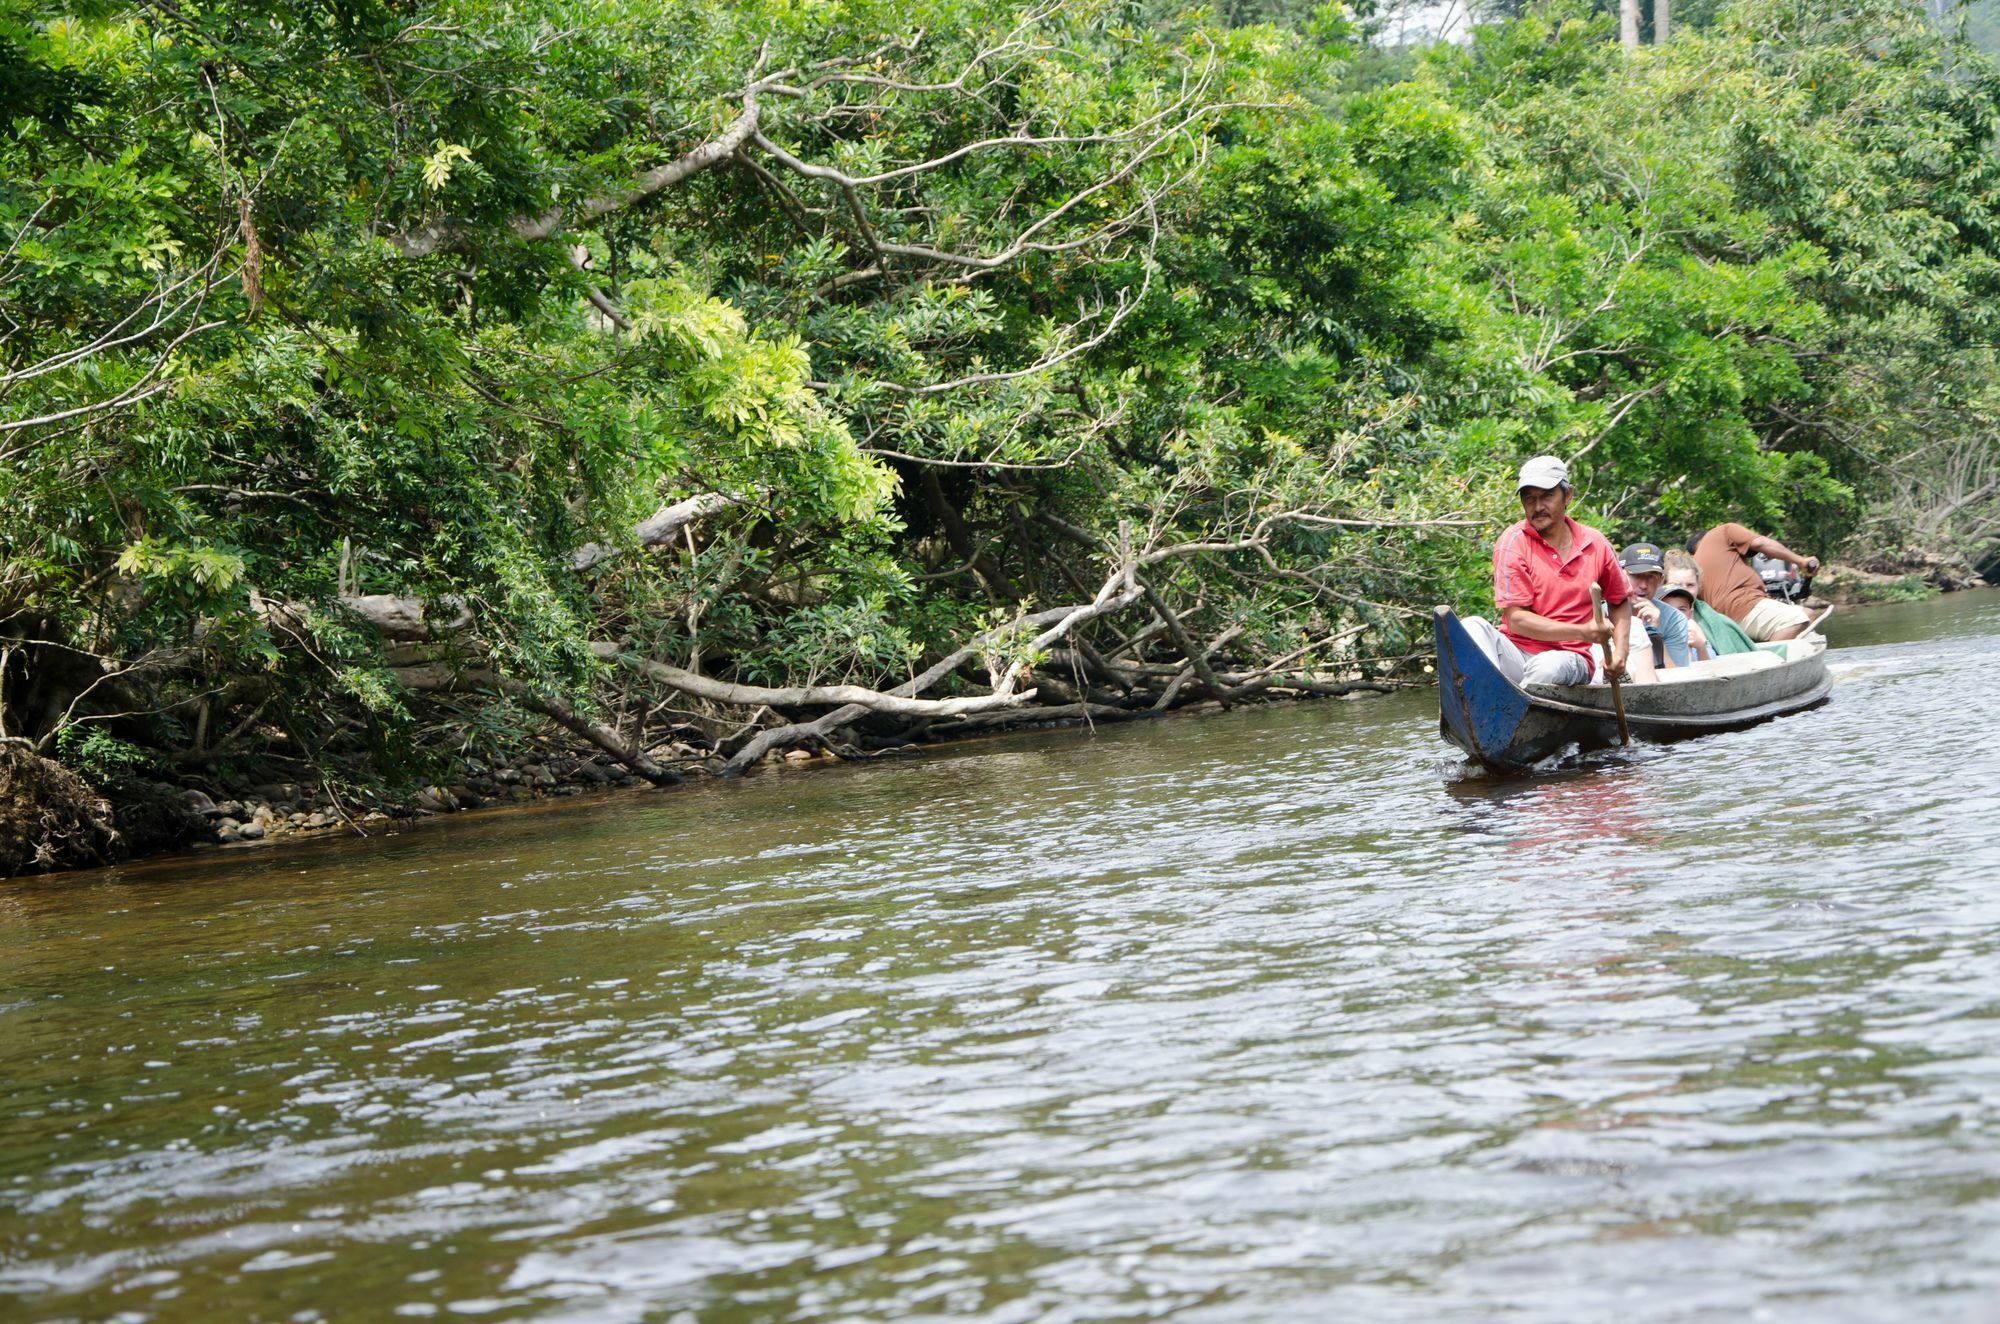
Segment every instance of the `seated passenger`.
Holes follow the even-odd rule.
[[[1655,594],[1655,601],[1662,600],[1664,594],[1676,589],[1684,590],[1689,604],[1684,614],[1688,620],[1690,656],[1705,660],[1716,655],[1697,616],[1700,578],[1700,573],[1690,553],[1677,547],[1668,549],[1664,555],[1666,580],[1660,592]]]
[[[1666,553],[1667,576],[1670,583],[1686,587],[1695,597],[1690,641],[1699,633],[1710,657],[1755,650],[1758,645],[1735,622],[1701,599],[1701,572],[1692,555],[1678,548]]]
[[[1701,599],[1738,623],[1753,640],[1760,643],[1789,640],[1804,632],[1811,620],[1811,614],[1797,604],[1772,598],[1748,558],[1754,555],[1766,555],[1797,566],[1808,578],[1819,570],[1818,558],[1799,555],[1775,540],[1756,533],[1737,523],[1724,523],[1692,540],[1689,547],[1701,572]]]
[[[1662,609],[1653,598],[1665,579],[1665,566],[1662,548],[1652,543],[1633,543],[1620,552],[1620,564],[1633,588],[1633,614],[1645,625],[1651,648],[1633,651],[1635,657],[1650,653],[1650,660],[1659,668],[1684,667],[1690,662],[1686,620],[1676,611]]]
[[[1691,661],[1707,661],[1716,656],[1695,619],[1696,601],[1695,588],[1691,585],[1668,581],[1655,592],[1654,599],[1664,610],[1680,616],[1685,620],[1687,628],[1687,654]]]

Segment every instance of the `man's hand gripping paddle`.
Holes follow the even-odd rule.
[[[1612,653],[1611,642],[1608,640],[1601,645],[1604,653],[1604,670],[1609,681],[1620,737],[1621,745],[1629,746],[1630,742],[1628,723],[1622,699],[1621,680],[1611,664]],[[1593,584],[1590,589],[1595,624],[1606,624],[1606,614],[1600,586]]]

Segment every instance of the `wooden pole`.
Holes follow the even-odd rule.
[[[1628,723],[1622,699],[1621,680],[1611,664],[1612,652],[1611,645],[1608,641],[1602,645],[1605,656],[1605,673],[1610,685],[1619,732],[1621,745],[1629,746],[1630,740]],[[1590,590],[1593,605],[1594,621],[1601,624],[1607,621],[1601,589],[1594,583]]]

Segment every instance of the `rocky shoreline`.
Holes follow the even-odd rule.
[[[199,789],[184,789],[179,794],[191,812],[204,820],[212,835],[190,844],[224,844],[304,836],[356,827],[370,829],[402,820],[579,795],[595,790],[648,785],[643,779],[625,773],[601,759],[543,755],[515,766],[491,766],[479,760],[469,760],[457,778],[424,784],[409,798],[358,808],[344,804],[326,788],[315,791],[295,783],[266,783],[247,790],[242,797],[218,801]],[[810,754],[795,761],[811,761]]]
[[[566,748],[551,735],[504,764],[466,759],[451,777],[419,784],[412,792],[339,795],[329,784],[279,780],[228,782],[209,774],[195,786],[131,779],[105,787],[93,786],[19,739],[0,743],[0,878],[102,867],[182,851],[354,832],[365,836],[398,822],[649,784],[592,751]],[[838,760],[794,749],[766,761],[795,765]],[[683,764],[682,776],[699,777],[713,772],[699,763]]]

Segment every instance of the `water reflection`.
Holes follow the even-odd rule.
[[[1821,713],[1660,750],[1615,751],[1543,778],[1485,781],[1450,775],[1427,694],[980,744],[937,758],[453,824],[396,838],[0,890],[11,942],[0,985],[0,1297],[16,1318],[992,1319],[1952,1318],[2000,1276],[2000,1020],[1990,991],[2000,982],[2000,764],[1968,712],[1999,699],[2000,608],[1952,603],[1946,633],[1837,654],[1853,676]]]

